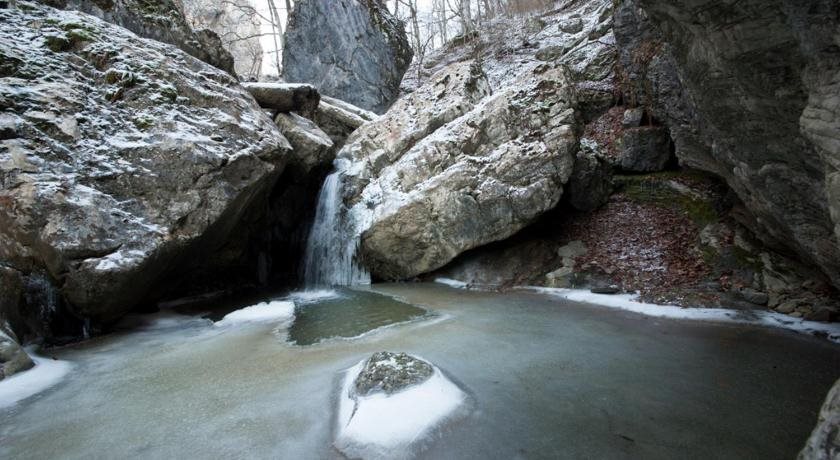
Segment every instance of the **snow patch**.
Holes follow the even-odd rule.
[[[469,288],[469,284],[465,282],[453,279],[440,277],[434,280],[435,283],[442,284],[453,288],[464,289]]]
[[[536,287],[522,287],[525,289],[566,299],[572,301],[592,304],[629,311],[653,317],[733,323],[780,328],[808,334],[823,336],[836,343],[840,343],[840,324],[809,321],[795,318],[775,312],[760,310],[745,311],[717,308],[688,308],[671,305],[661,305],[639,302],[636,294],[595,294],[585,290]]]
[[[275,321],[290,322],[294,317],[294,310],[295,306],[294,302],[288,301],[272,301],[268,302],[264,302],[235,311],[227,315],[221,320],[213,324],[218,327],[236,325],[245,323]]]
[[[72,369],[72,364],[67,361],[55,360],[39,356],[27,350],[35,365],[32,369],[18,373],[0,381],[0,408],[10,407],[20,401],[43,391],[57,384]]]
[[[434,374],[424,382],[393,394],[377,393],[367,396],[357,396],[355,400],[350,396],[355,379],[364,367],[365,359],[348,370],[342,384],[339,405],[337,436],[334,446],[350,458],[380,459],[411,458],[411,446],[421,440],[464,405],[467,400],[466,394],[446,377],[437,367],[433,366]]]

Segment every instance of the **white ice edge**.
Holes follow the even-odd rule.
[[[440,277],[435,279],[434,278],[434,282],[438,284],[442,284],[454,288],[461,289],[465,289],[469,287],[469,284],[465,282],[449,278]]]
[[[322,301],[334,299],[338,299],[344,297],[338,291],[330,289],[319,289],[317,290],[309,290],[292,292],[287,298],[297,304],[303,304],[316,303]]]
[[[383,458],[409,458],[409,450],[414,443],[420,440],[463,405],[467,398],[466,394],[446,377],[437,367],[433,366],[433,375],[425,382],[389,396],[382,392],[364,397],[358,397],[358,403],[350,397],[351,386],[364,365],[364,360],[347,370],[342,382],[337,423],[337,432],[335,447],[350,457],[359,457],[368,459]]]
[[[586,290],[526,286],[518,288],[567,299],[571,301],[591,304],[628,311],[653,317],[741,324],[780,328],[815,335],[825,335],[828,340],[840,344],[840,324],[834,323],[825,323],[794,318],[780,313],[762,310],[754,310],[746,311],[718,308],[692,307],[682,307],[671,305],[660,305],[641,302],[637,300],[638,295],[632,294],[595,294]]]
[[[264,302],[234,311],[223,317],[223,319],[213,324],[218,327],[223,327],[248,323],[276,321],[289,322],[294,318],[294,312],[295,306],[294,302],[288,301],[271,301]]]
[[[72,368],[72,364],[68,361],[56,360],[39,356],[33,353],[30,348],[29,354],[35,364],[33,368],[13,375],[0,382],[0,408],[5,408],[13,405],[20,401],[43,391],[53,386],[63,379]]]

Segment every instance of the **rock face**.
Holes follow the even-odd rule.
[[[148,38],[174,45],[189,54],[233,75],[234,71],[234,60],[230,53],[224,48],[218,35],[207,29],[195,31],[191,29],[186,20],[180,4],[177,0],[38,0],[43,3],[59,8],[69,8],[93,15],[129,30],[144,38]]]
[[[373,275],[387,279],[412,277],[441,267],[463,251],[508,237],[557,204],[563,192],[563,186],[570,177],[578,144],[574,88],[564,67],[549,65],[536,68],[505,89],[475,102],[487,93],[487,85],[478,67],[470,62],[449,66],[410,96],[400,100],[387,114],[357,131],[339,155],[359,166],[346,175],[347,198],[354,206],[357,221],[364,222],[360,249],[363,260]]]
[[[573,173],[568,185],[568,202],[578,210],[589,211],[596,209],[606,201],[613,190],[612,179],[612,166],[606,157],[600,150],[598,144],[591,140],[583,138],[581,142],[580,148],[576,156]]]
[[[840,380],[838,380],[831,389],[820,412],[817,424],[805,446],[798,456],[798,460],[831,460],[840,457]]]
[[[670,158],[670,138],[667,128],[661,127],[640,127],[625,130],[620,139],[618,147],[620,151],[618,160],[621,168],[626,171],[635,172],[654,172],[663,170]]]
[[[84,14],[33,5],[26,9],[0,11],[0,106],[6,133],[0,143],[0,262],[27,276],[42,272],[78,316],[104,321],[113,319],[161,290],[189,262],[201,261],[221,245],[257,195],[271,189],[283,169],[290,146],[272,122],[231,76],[170,46],[140,38],[123,29]]]
[[[429,379],[434,371],[433,367],[428,363],[403,353],[383,352],[375,352],[366,362],[354,381],[353,390],[357,396],[368,396],[377,392],[384,392],[388,394],[392,394],[423,382]]]
[[[362,108],[379,113],[383,112],[397,99],[400,83],[413,55],[402,23],[390,14],[382,0],[302,0],[295,3],[285,35],[285,45],[283,55],[283,76],[288,82],[313,83],[323,94],[344,100]]]
[[[678,159],[685,165],[715,173],[724,178],[753,215],[744,222],[771,245],[791,250],[820,268],[840,287],[840,113],[837,109],[840,86],[840,49],[837,45],[837,32],[840,25],[840,3],[833,0],[798,2],[790,0],[750,0],[732,3],[691,0],[625,0],[615,12],[615,30],[626,80],[625,99],[632,93],[671,129]]]
[[[9,377],[18,372],[30,369],[34,364],[32,360],[20,346],[13,337],[9,335],[0,327],[0,380]]]

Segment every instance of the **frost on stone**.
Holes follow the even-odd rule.
[[[364,367],[354,382],[355,395],[366,396],[381,390],[387,394],[391,394],[409,387],[423,382],[429,379],[433,372],[432,366],[426,362],[410,356],[405,353],[376,352],[366,362]]]
[[[445,423],[454,421],[467,412],[467,395],[435,366],[419,358],[402,353],[379,352],[350,369],[343,380],[339,402],[337,435],[334,446],[349,458],[382,459],[412,458]]]
[[[230,75],[190,56],[175,47],[139,37],[126,30],[83,13],[53,9],[38,3],[20,2],[26,8],[0,10],[0,140],[0,228],[0,254],[22,266],[41,268],[64,281],[63,293],[82,315],[112,318],[130,309],[160,277],[188,261],[187,250],[197,243],[210,248],[226,237],[231,225],[255,197],[282,171],[290,146],[274,124]]]

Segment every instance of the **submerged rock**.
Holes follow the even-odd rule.
[[[60,294],[79,317],[105,321],[114,319],[174,283],[187,263],[200,263],[220,248],[256,197],[272,187],[285,166],[290,145],[276,127],[233,77],[168,45],[140,38],[128,31],[85,14],[32,4],[26,9],[0,10],[0,99],[3,108],[15,121],[15,135],[0,141],[0,262],[25,274],[43,271],[49,284],[60,286]]]
[[[797,460],[834,460],[840,457],[840,380],[838,380],[830,390],[820,411],[817,424],[799,455]]]
[[[428,363],[404,353],[376,352],[368,359],[356,378],[353,387],[356,395],[367,396],[379,391],[391,394],[428,380],[433,372],[432,366]]]
[[[295,2],[285,35],[285,45],[283,51],[283,78],[290,82],[312,83],[324,94],[344,100],[362,108],[379,113],[384,112],[398,96],[400,82],[413,56],[405,31],[403,23],[390,14],[382,0],[307,0]]]

